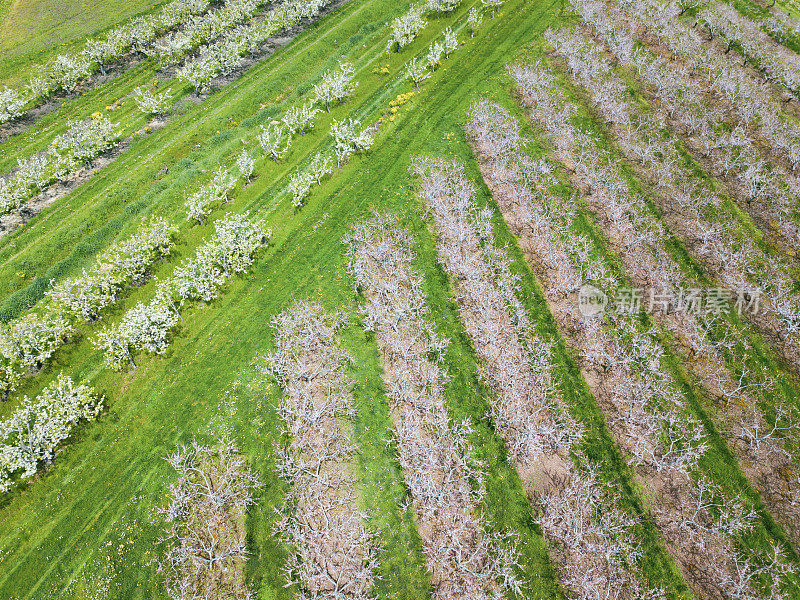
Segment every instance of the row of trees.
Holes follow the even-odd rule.
[[[800,230],[790,217],[791,207],[800,191],[800,180],[765,160],[757,143],[749,137],[745,129],[746,123],[738,123],[732,131],[715,103],[701,92],[684,71],[671,69],[663,60],[642,49],[627,53],[628,44],[615,44],[610,40],[626,35],[617,31],[609,35],[610,22],[593,8],[582,5],[582,13],[597,29],[623,62],[637,68],[641,78],[655,89],[655,94],[671,117],[684,125],[693,142],[693,148],[710,160],[722,176],[732,172],[746,193],[745,198],[759,200],[755,207],[747,203],[747,208],[763,216],[779,229],[789,246],[793,247]],[[719,255],[719,268],[724,268],[729,276],[727,282],[733,288],[742,287],[748,279],[743,274],[755,275],[759,284],[770,291],[774,316],[791,343],[795,343],[800,326],[800,305],[791,292],[792,286],[785,267],[775,259],[764,259],[760,266],[753,262],[761,254],[748,240],[747,235],[739,236],[735,243],[729,243],[736,233],[728,223],[712,226],[700,225],[693,234],[701,239],[706,252]],[[708,193],[689,176],[675,186],[674,196],[683,209],[695,212],[700,216],[708,215],[707,204],[709,200],[720,201],[715,193]],[[677,160],[666,172],[658,166],[660,180],[668,179],[683,163]],[[602,99],[595,94],[599,107],[616,102],[608,89]],[[658,138],[651,135],[650,149],[657,145]],[[653,153],[648,161],[659,160],[659,153]],[[663,145],[659,152],[669,151],[669,145]],[[650,130],[656,129],[656,125],[644,123]]]
[[[514,567],[518,559],[514,544],[487,533],[476,509],[485,493],[483,468],[472,456],[468,439],[471,429],[469,422],[452,423],[445,403],[441,357],[448,342],[435,334],[420,276],[413,266],[414,257],[409,236],[393,216],[379,214],[366,221],[358,223],[344,239],[354,284],[365,295],[364,322],[367,329],[375,332],[383,358],[383,377],[389,399],[398,458],[411,498],[436,599],[498,596],[507,591],[521,593]]]
[[[751,233],[739,224],[737,211],[724,202],[706,181],[697,181],[695,173],[688,168],[662,122],[631,101],[624,83],[610,68],[597,45],[573,30],[546,31],[546,38],[567,61],[575,79],[582,85],[602,115],[614,124],[612,128],[616,141],[628,159],[641,164],[648,182],[654,183],[661,210],[696,252],[733,291],[747,286],[769,293],[764,303],[772,316],[774,327],[779,327],[786,313],[800,315],[800,306],[793,295],[794,307],[783,305],[777,313],[771,299],[792,288],[788,270],[776,260],[767,258],[751,241]],[[732,439],[738,439],[752,467],[751,472],[767,497],[779,497],[786,486],[793,487],[798,470],[791,464],[793,436],[799,433],[793,407],[781,403],[772,392],[773,379],[750,367],[754,350],[746,339],[734,347],[725,341],[738,335],[727,322],[720,320],[709,323],[684,317],[679,320],[680,336],[695,355],[703,360],[702,368],[694,370],[707,389],[725,399],[724,426]],[[789,522],[800,518],[800,513],[785,504],[776,508]],[[758,408],[761,402],[770,406],[767,413]],[[675,205],[675,198],[684,199]]]
[[[750,126],[776,154],[782,155],[794,169],[800,164],[800,124],[785,111],[775,89],[767,82],[755,77],[739,63],[717,46],[706,43],[697,31],[678,19],[671,18],[669,12],[649,0],[645,2],[625,1],[608,3],[591,0],[577,0],[572,4],[585,20],[598,28],[599,33],[621,41],[612,49],[622,58],[633,50],[632,41],[627,41],[635,31],[636,40],[666,44],[674,60],[669,62],[666,75],[671,70],[681,74],[685,69],[682,65],[688,65],[688,72],[698,75],[687,89],[699,86],[705,91],[713,91],[715,98],[725,98],[743,125]],[[648,35],[639,35],[643,30]]]
[[[412,6],[407,13],[393,20],[390,25],[391,29],[391,34],[388,41],[388,52],[398,52],[404,47],[412,43],[417,36],[427,25],[425,15],[435,12],[439,16],[451,12],[460,6],[462,0],[428,0],[425,4]],[[467,24],[473,35],[483,21],[483,13],[476,7],[472,7],[468,13]],[[497,10],[506,0],[481,0],[483,8],[491,8],[493,19]]]
[[[146,278],[150,268],[154,262],[170,254],[177,227],[160,217],[153,217],[139,228],[135,234],[100,253],[88,271],[84,269],[81,275],[65,279],[52,285],[46,293],[52,300],[53,305],[60,311],[75,319],[90,321],[97,319],[103,309],[115,303],[121,290],[129,286],[141,284]]]
[[[70,54],[59,54],[47,63],[39,67],[24,87],[16,88],[5,87],[0,92],[0,124],[24,114],[24,110],[41,103],[58,91],[72,92],[79,83],[89,80],[98,69],[104,74],[109,65],[121,59],[131,50],[144,53],[153,41],[165,32],[178,27],[189,19],[206,11],[209,5],[208,0],[173,0],[156,13],[145,17],[137,17],[126,23],[111,30],[101,38],[89,38],[82,49]]]
[[[482,375],[498,395],[492,401],[492,417],[516,462],[526,463],[537,460],[542,454],[567,456],[583,435],[580,427],[572,421],[562,405],[557,383],[554,379],[551,349],[536,333],[517,297],[518,278],[510,269],[506,253],[497,246],[492,231],[493,210],[479,207],[476,198],[477,187],[466,175],[460,162],[416,158],[411,167],[422,183],[418,192],[435,223],[439,259],[455,284],[463,321],[472,338],[476,351],[483,361]]]
[[[579,331],[586,367],[599,377],[596,393],[609,416],[609,422],[618,442],[633,458],[640,475],[656,493],[656,519],[680,560],[704,565],[702,573],[716,573],[712,582],[688,572],[693,583],[700,588],[721,590],[725,596],[742,587],[741,573],[751,566],[760,564],[763,558],[759,552],[733,551],[737,540],[750,530],[747,522],[734,532],[717,532],[707,528],[700,542],[690,536],[692,524],[686,520],[680,508],[688,505],[701,474],[700,461],[708,448],[704,426],[691,414],[683,389],[674,380],[664,360],[664,351],[654,331],[643,328],[636,320],[611,313],[604,317],[584,320]],[[538,64],[528,67],[516,66],[511,70],[524,99],[535,109],[532,115],[553,134],[560,157],[575,167],[576,181],[581,187],[584,173],[600,174],[585,158],[585,148],[594,145],[591,139],[577,137],[570,119],[575,112],[555,85],[552,74]],[[771,588],[777,590],[782,582],[778,578],[770,582],[753,582],[756,588],[743,587],[756,596]],[[593,192],[616,179],[613,169],[591,179]],[[558,221],[562,211],[546,212],[539,210],[540,218]],[[735,506],[740,500],[727,493],[722,500],[726,506]],[[652,255],[643,254],[636,259],[652,265]],[[536,199],[541,192],[532,189],[527,198]],[[574,223],[562,223],[560,229],[570,231]],[[621,194],[625,195],[627,186],[616,186]],[[624,252],[622,257],[627,265],[630,258]],[[595,252],[606,252],[595,244]],[[603,197],[611,197],[610,189]],[[569,204],[561,197],[561,205]]]
[[[633,530],[637,520],[615,507],[618,500],[611,489],[604,491],[593,469],[575,469],[572,456],[581,456],[582,428],[573,421],[561,396],[560,383],[553,364],[552,349],[538,336],[517,296],[518,277],[509,268],[507,253],[499,248],[492,233],[492,210],[480,207],[476,200],[477,187],[466,176],[462,163],[418,158],[412,168],[421,179],[420,195],[436,226],[439,258],[454,283],[462,319],[482,364],[481,375],[496,395],[490,398],[493,421],[516,463],[534,474],[524,481],[535,488],[538,504],[542,507],[539,522],[556,547],[564,584],[580,598],[660,598],[659,590],[649,590],[635,567],[642,553]]]
[[[205,48],[204,44],[214,44],[218,37],[229,35],[242,23],[246,23],[267,4],[267,0],[227,0],[220,8],[190,19],[182,29],[161,38],[153,46],[151,52],[157,56],[160,64],[164,66],[176,63],[197,48]]]
[[[629,389],[631,405],[622,414],[629,415],[636,411],[636,418],[621,418],[620,425],[629,430],[626,435],[634,447],[647,448],[647,453],[635,452],[639,459],[658,470],[679,468],[683,470],[695,465],[705,451],[701,425],[685,414],[679,402],[680,394],[674,391],[674,386],[660,370],[661,354],[651,344],[646,352],[639,337],[631,337],[636,330],[627,331],[627,345],[622,335],[629,327],[626,317],[610,313],[606,318],[592,319],[580,325],[586,336],[584,356],[603,372],[610,373],[612,368],[620,369],[630,380],[642,367],[648,371],[648,377],[641,381],[662,381],[662,385],[649,390],[640,385],[620,383],[617,394]],[[535,237],[543,230],[550,230],[544,240],[537,241],[536,247],[541,248],[547,263],[550,244],[571,266],[567,281],[584,278],[581,283],[590,283],[613,297],[612,290],[623,282],[608,268],[593,264],[605,253],[599,248],[585,248],[598,245],[575,230],[575,210],[559,196],[548,191],[552,181],[548,174],[523,160],[517,162],[521,140],[516,122],[509,113],[494,103],[482,101],[472,106],[467,129],[480,152],[490,161],[490,180],[495,179],[515,192],[527,213],[530,230]],[[698,443],[677,448],[661,439],[659,422],[681,421]],[[530,77],[552,82],[546,70],[535,64],[529,68],[517,66],[512,71],[518,82],[522,77],[530,86]],[[551,114],[550,127],[568,132],[572,125]],[[603,335],[604,331],[614,332],[619,341],[607,342],[611,333]],[[573,295],[576,289],[565,289],[562,284],[558,292]],[[636,366],[636,349],[641,351],[641,367]],[[560,272],[553,270],[546,273],[551,277]],[[560,116],[570,115],[572,111],[566,109]],[[541,110],[543,102],[537,102],[537,109]],[[592,274],[598,274],[599,278],[588,278]],[[584,332],[592,327],[591,335]]]
[[[315,18],[325,6],[334,0],[286,0],[272,11],[265,19],[259,22],[247,22],[226,32],[212,43],[202,46],[197,56],[188,60],[177,71],[178,78],[193,84],[197,93],[205,89],[211,80],[218,76],[230,74],[238,65],[242,56],[255,53],[265,41],[282,31],[288,31],[305,19]],[[260,0],[250,0],[260,5]]]
[[[360,121],[350,118],[339,120],[334,120],[331,124],[330,134],[333,139],[333,153],[322,151],[316,154],[304,169],[299,169],[291,176],[287,188],[288,193],[292,195],[292,205],[298,207],[302,205],[309,194],[314,184],[321,185],[323,179],[334,173],[333,159],[336,159],[336,168],[341,168],[353,154],[365,152],[372,146],[376,130],[373,126],[361,127]]]
[[[178,475],[178,480],[169,485],[169,504],[158,512],[169,524],[166,534],[159,540],[164,549],[157,562],[159,572],[163,575],[168,595],[174,600],[197,600],[201,598],[220,600],[249,600],[253,598],[246,581],[244,566],[248,552],[245,520],[247,508],[255,502],[254,493],[262,486],[259,480],[249,467],[233,441],[224,439],[213,445],[202,445],[195,440],[189,445],[184,445],[165,459]]]
[[[369,599],[373,595],[374,573],[378,567],[377,546],[374,536],[364,525],[366,516],[360,512],[357,479],[351,469],[357,450],[353,439],[352,421],[355,411],[351,382],[346,372],[353,359],[338,343],[338,333],[347,320],[344,312],[326,312],[318,303],[298,302],[271,320],[277,349],[266,357],[265,373],[278,382],[285,392],[278,408],[290,444],[279,449],[278,470],[290,486],[275,527],[277,533],[293,550],[284,568],[288,584],[298,584],[301,597]]]
[[[664,122],[633,104],[628,98],[626,85],[611,69],[598,46],[588,38],[573,31],[546,31],[547,39],[567,61],[574,76],[594,101],[599,111],[612,123],[616,140],[628,159],[641,164],[649,181],[654,183],[662,203],[662,212],[704,260],[731,290],[741,289],[747,285],[767,291],[768,297],[764,303],[773,315],[776,326],[784,322],[791,337],[791,323],[800,317],[800,304],[795,296],[782,294],[792,288],[788,268],[778,260],[767,257],[752,243],[751,234],[739,224],[736,210],[732,210],[706,181],[697,179],[681,158],[674,139],[665,130]],[[729,377],[715,372],[709,374],[728,397],[738,385]],[[793,306],[782,305],[777,312],[771,301],[772,297],[781,298],[783,302],[791,301]],[[760,420],[750,426],[758,429],[770,429]],[[772,452],[783,453],[783,449],[771,442]],[[727,384],[720,386],[719,382],[727,379]],[[763,384],[765,391],[770,386]]]
[[[47,150],[23,160],[18,159],[18,167],[12,174],[0,179],[0,216],[19,208],[39,192],[53,183],[64,179],[70,174],[80,168],[89,166],[94,158],[116,145],[119,141],[121,133],[117,126],[104,116],[99,115],[90,119],[70,123],[66,132],[56,136]]]
[[[99,255],[88,271],[84,269],[81,275],[67,279],[52,286],[46,293],[48,299],[41,301],[39,309],[0,326],[0,400],[6,400],[11,392],[16,389],[23,377],[42,368],[48,360],[71,336],[80,320],[95,320],[103,309],[116,302],[119,292],[129,285],[137,285],[143,282],[152,263],[170,252],[176,228],[162,219],[155,218],[144,224],[133,236],[114,245]]]
[[[796,54],[784,46],[776,43],[752,21],[742,15],[732,6],[717,2],[713,2],[698,12],[698,23],[704,26],[712,37],[716,37],[725,45],[727,53],[734,46],[739,50],[764,73],[767,78],[778,82],[796,95],[800,92],[800,60]]]
[[[0,423],[0,493],[9,492],[17,478],[28,478],[36,474],[40,467],[52,461],[59,445],[70,436],[74,428],[81,420],[92,421],[104,407],[101,400],[88,386],[76,384],[66,375],[60,374],[57,379],[43,389],[34,401],[25,397],[15,412],[8,418]]]
[[[664,249],[659,252],[657,247],[644,248],[631,257],[631,250],[635,249],[636,239],[629,234],[628,222],[623,220],[621,225],[617,224],[636,201],[640,205],[637,209],[644,218],[648,218],[643,200],[630,192],[621,173],[613,164],[609,156],[592,155],[593,141],[585,138],[581,140],[580,147],[576,148],[570,140],[571,132],[569,122],[551,123],[551,132],[561,136],[556,144],[563,156],[575,166],[576,178],[580,184],[591,189],[594,195],[602,198],[608,225],[612,238],[618,240],[617,246],[623,249],[623,262],[633,275],[634,282],[639,285],[647,285],[668,293],[684,288],[678,267]],[[736,384],[709,338],[706,322],[690,314],[682,315],[680,320],[671,320],[666,323],[685,343],[705,359],[708,374],[716,383],[727,382],[723,390],[736,389]],[[598,77],[591,79],[592,89],[609,89],[613,82]],[[599,72],[597,62],[592,62],[590,67],[595,75]],[[624,102],[617,104],[617,115],[623,114]],[[670,413],[661,417],[672,422],[676,417]],[[650,424],[654,431],[660,427],[657,420]],[[573,58],[570,63],[574,65],[582,58]],[[650,278],[650,273],[657,273],[659,279]],[[559,34],[549,34],[552,41]],[[657,242],[663,246],[664,238]],[[575,46],[565,46],[574,51]],[[591,51],[586,56],[592,58]],[[548,93],[540,89],[538,93]],[[566,47],[559,44],[562,50]]]
[[[314,106],[318,103],[324,105],[326,112],[330,112],[330,106],[332,102],[342,103],[358,87],[358,82],[354,81],[355,72],[352,63],[340,62],[338,68],[327,70],[318,83],[314,85],[314,99],[299,106],[289,108],[280,120],[274,120],[266,126],[261,125],[261,133],[257,136],[257,140],[262,148],[272,159],[277,161],[282,158],[288,153],[295,134],[299,132],[303,135],[312,128],[316,116],[322,111]],[[332,132],[339,129],[344,121],[338,122],[334,121]]]
[[[727,71],[711,78],[710,90],[705,90],[687,68],[678,68],[643,48],[633,49],[633,38],[610,22],[606,13],[599,14],[584,8],[584,13],[600,34],[609,44],[620,60],[638,71],[642,79],[650,85],[668,113],[682,124],[695,151],[711,162],[720,176],[733,177],[739,185],[732,191],[745,201],[748,210],[762,212],[768,221],[773,222],[789,245],[793,245],[800,234],[800,228],[788,217],[800,192],[800,180],[763,149],[764,142],[787,161],[789,169],[797,166],[800,130],[796,122],[780,117],[780,108],[765,93],[751,92],[755,87],[738,65],[719,57]],[[716,94],[723,93],[738,112],[724,110]],[[742,99],[737,104],[728,91],[735,93]],[[615,32],[608,37],[613,26]]]
[[[788,269],[779,259],[766,257],[752,242],[751,233],[740,225],[736,209],[731,209],[707,182],[698,180],[682,159],[674,139],[665,132],[665,123],[655,115],[644,113],[628,99],[627,88],[619,76],[613,73],[600,48],[589,38],[574,32],[563,30],[546,32],[547,39],[567,61],[574,75],[587,91],[602,114],[613,123],[616,136],[621,148],[628,158],[640,163],[664,200],[662,210],[675,216],[672,221],[731,290],[759,287],[783,301],[778,313],[769,300],[765,301],[776,328],[784,327],[791,340],[800,321],[800,304],[795,297],[784,295],[792,286]],[[693,111],[702,110],[702,105],[693,105]],[[682,110],[675,110],[672,117],[682,114]],[[709,127],[705,134],[715,135]],[[661,81],[662,89],[669,88]]]
[[[260,221],[251,219],[243,215],[234,215],[216,222],[214,236],[198,248],[195,257],[182,262],[168,279],[159,283],[154,297],[149,303],[141,302],[126,312],[119,323],[99,333],[92,342],[105,352],[107,364],[113,368],[121,368],[127,364],[135,368],[134,353],[141,350],[154,354],[163,354],[169,345],[168,335],[181,319],[180,312],[188,302],[197,301],[210,302],[220,294],[222,287],[233,274],[245,272],[253,262],[256,253],[266,242],[271,234]]]

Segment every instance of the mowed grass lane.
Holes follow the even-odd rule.
[[[84,1],[78,2],[67,0],[4,0],[0,5],[0,85],[15,84],[25,81],[28,67],[32,64],[41,64],[57,53],[81,48],[87,37],[97,36],[103,31],[134,17],[157,10],[166,1],[162,0],[110,0],[100,3]]]

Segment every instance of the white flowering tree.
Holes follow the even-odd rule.
[[[309,166],[309,172],[313,177],[317,184],[321,185],[323,178],[332,173],[332,157],[328,154],[320,152],[315,155],[312,159]]]
[[[106,70],[109,63],[122,57],[126,47],[122,38],[117,35],[110,35],[105,38],[99,39],[88,39],[85,46],[84,51],[85,56],[92,62],[97,64],[101,71],[102,75],[106,75]]]
[[[52,90],[63,90],[67,92],[73,92],[79,83],[90,74],[90,62],[88,58],[82,54],[59,54],[44,67],[44,74],[49,79]]]
[[[56,381],[45,387],[34,401],[25,396],[21,405],[7,420],[0,422],[0,492],[6,492],[12,487],[14,475],[25,479],[35,474],[42,463],[52,461],[59,444],[66,439],[81,420],[93,420],[103,408],[102,402],[88,386],[75,384],[69,377],[61,374]]]
[[[336,101],[341,103],[347,96],[353,92],[359,83],[354,81],[354,67],[351,63],[341,62],[339,68],[326,71],[319,83],[314,85],[313,89],[316,100],[324,104],[326,112],[330,112],[330,103]]]
[[[359,131],[360,125],[360,121],[350,118],[340,121],[333,121],[331,125],[330,135],[334,138],[337,166],[341,166],[353,153],[365,151],[370,148],[373,142],[373,132],[369,127]]]
[[[43,190],[55,176],[62,176],[61,172],[55,173],[51,171],[52,163],[47,154],[38,154],[25,159],[17,158],[17,162],[18,168],[14,176],[18,185],[29,189],[34,187],[39,191]]]
[[[0,215],[13,211],[22,205],[28,196],[27,190],[24,184],[14,176],[9,178],[0,178]]]
[[[142,86],[134,88],[133,95],[137,106],[142,112],[153,115],[159,115],[167,113],[171,106],[170,90],[166,90],[162,92],[154,92]]]
[[[216,174],[210,182],[202,187],[188,198],[185,204],[187,208],[187,214],[191,219],[195,219],[202,225],[204,217],[215,207],[228,201],[228,193],[232,190],[236,183],[236,177],[231,173],[219,166]]]
[[[450,54],[458,48],[459,44],[458,39],[456,34],[451,27],[447,27],[444,31],[443,51],[444,51],[445,58],[449,58]]]
[[[255,161],[251,154],[247,150],[243,150],[237,158],[237,167],[242,177],[248,182],[251,180],[255,165]]]
[[[257,140],[264,151],[275,161],[277,161],[288,153],[291,143],[291,133],[285,124],[275,121],[265,126],[261,125],[261,132],[257,136]]]
[[[391,35],[388,42],[388,48],[391,52],[392,47],[397,53],[401,48],[410,44],[416,37],[419,32],[424,29],[427,23],[422,15],[422,10],[418,7],[414,7],[405,14],[393,20],[391,24]]]
[[[16,89],[5,87],[0,90],[0,124],[4,123],[20,116],[23,114],[26,100]]]
[[[419,89],[421,82],[432,76],[425,61],[419,60],[415,57],[408,62],[406,69],[406,77],[412,80],[415,89]]]
[[[55,351],[62,344],[64,339],[73,331],[72,325],[61,314],[54,312],[48,312],[41,316],[35,313],[30,313],[11,323],[0,325],[0,355],[4,360],[5,364],[16,364],[27,370],[35,370],[41,368],[44,363]]]
[[[299,130],[303,136],[307,130],[313,127],[313,121],[316,115],[321,111],[313,106],[313,102],[309,102],[297,107],[293,107],[287,110],[282,121],[293,135]]]
[[[461,0],[428,0],[425,6],[425,10],[429,12],[435,12],[439,15],[449,13],[456,9],[461,4]]]
[[[150,353],[161,354],[166,351],[168,344],[167,337],[171,329],[177,324],[179,317],[171,307],[159,298],[147,304],[140,302],[126,313],[120,323],[99,333],[94,341],[95,345],[105,351],[107,364],[116,370],[128,364],[133,368],[137,368],[132,356],[136,350],[144,350]]]
[[[46,293],[59,305],[66,311],[79,316],[84,320],[89,321],[95,320],[103,308],[114,303],[117,289],[103,273],[87,272],[85,268],[80,276],[65,279],[55,284]]]
[[[210,243],[205,246],[207,254],[216,266],[221,268],[226,277],[234,273],[241,273],[247,270],[254,260],[256,251],[264,245],[270,234],[261,221],[248,219],[245,215],[238,214],[219,221],[215,224],[216,234]]]
[[[310,192],[310,189],[315,180],[314,175],[308,171],[298,171],[291,176],[287,189],[292,196],[292,204],[295,208],[301,206]]]
[[[467,20],[467,24],[470,29],[471,37],[474,37],[474,35],[477,30],[481,25],[483,21],[483,16],[477,7],[472,7],[468,14]]]
[[[491,8],[492,12],[492,18],[495,18],[498,8],[503,4],[505,0],[481,0],[482,5],[487,8]]]
[[[433,41],[430,46],[425,61],[432,71],[435,71],[437,66],[440,64],[444,51],[444,47],[439,41]]]
[[[178,79],[191,83],[194,87],[195,93],[199,94],[205,89],[208,84],[218,73],[215,67],[205,61],[190,61],[178,69],[176,74]]]

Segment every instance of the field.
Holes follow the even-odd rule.
[[[123,21],[134,15],[146,12],[159,3],[153,1],[137,2],[112,2],[99,5],[88,3],[55,2],[48,0],[9,0],[0,3],[0,82],[14,81],[17,75],[16,71],[28,64],[68,47],[99,31]]]
[[[128,49],[104,78],[95,66],[76,88],[29,99],[19,115],[0,125],[0,170],[12,182],[26,159],[51,153],[76,120],[111,121],[118,130],[96,153],[70,164],[41,187],[30,184],[0,217],[0,368],[16,369],[0,419],[9,423],[28,399],[42,398],[62,374],[91,387],[104,408],[74,425],[30,476],[3,471],[22,435],[0,438],[0,473],[9,489],[0,493],[0,598],[290,598],[737,598],[800,598],[800,208],[796,180],[800,135],[795,38],[769,42],[793,61],[770,63],[764,46],[739,70],[750,45],[702,30],[695,41],[711,54],[670,48],[669,26],[688,36],[706,5],[659,13],[651,2],[521,0],[444,2],[419,11],[427,22],[398,48],[390,42],[393,21],[417,10],[409,1],[351,0],[325,4],[239,53],[237,66],[198,85],[179,77],[179,66],[201,55],[207,39],[170,67]],[[179,475],[166,458],[194,440],[211,445],[231,439],[242,464],[259,482],[215,523],[244,545],[215,576],[206,597],[169,586],[187,576],[182,566],[165,575],[169,539],[166,508]],[[0,81],[21,87],[34,67],[137,14],[154,14],[167,3],[107,3],[99,10],[49,2],[0,4]],[[153,254],[90,318],[77,317],[47,293],[61,282],[95,273],[95,262],[157,218],[174,226],[168,251]],[[220,220],[240,213],[268,231],[236,268],[219,270],[208,301],[166,285],[215,239]],[[271,159],[266,132],[279,132],[286,111],[312,101],[326,75],[349,72],[349,89],[313,116],[313,127],[289,135],[288,150]],[[726,291],[727,309],[712,317],[647,309],[647,292],[672,288]],[[26,364],[12,341],[14,324],[53,312],[66,316],[66,333],[48,338],[45,357]],[[99,343],[103,330],[118,336],[136,306],[159,308],[150,330],[158,350],[131,341],[116,364]],[[644,289],[641,311],[586,317],[578,307],[586,284],[615,301],[619,289]],[[729,95],[708,83],[720,62],[729,60],[733,76],[760,83]],[[406,77],[412,59],[427,61],[430,46],[453,34],[458,42],[415,78]],[[169,108],[151,114],[139,109],[133,90],[167,91]],[[361,136],[336,155],[330,131],[348,118]],[[350,537],[355,558],[342,562],[328,535]],[[735,8],[753,20],[780,9],[754,1]],[[261,23],[279,4],[263,4],[240,24]],[[332,159],[324,172],[295,187],[326,152]],[[209,196],[216,174],[234,177],[222,196]],[[304,301],[319,304],[295,324],[287,325]],[[249,177],[237,163],[244,152],[255,160]],[[186,204],[196,192],[205,205],[194,214]],[[334,507],[324,520],[314,511],[317,505]],[[336,556],[326,575],[319,556]],[[343,319],[324,334],[335,310]],[[757,288],[763,311],[751,311]],[[338,484],[317,484],[321,472]]]

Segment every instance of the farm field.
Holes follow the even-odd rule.
[[[0,471],[0,598],[353,599],[800,599],[800,26],[793,3],[626,0],[282,0],[173,1],[105,4],[99,12],[52,2],[0,3]]]
[[[0,75],[3,80],[14,79],[14,69],[24,68],[26,64],[53,53],[57,49],[68,47],[90,35],[119,23],[135,15],[147,12],[160,3],[151,0],[139,2],[111,2],[100,5],[43,0],[9,0],[0,4]]]

